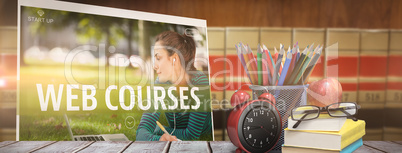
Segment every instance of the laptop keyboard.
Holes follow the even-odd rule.
[[[82,136],[84,137],[74,138],[76,142],[77,141],[105,141],[103,137],[101,136]]]

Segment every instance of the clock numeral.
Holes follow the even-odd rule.
[[[268,115],[266,116],[269,116],[269,112],[265,113]]]
[[[271,122],[273,122],[273,118],[271,118]]]
[[[253,122],[253,118],[250,118],[246,117],[247,121],[251,123]]]
[[[268,136],[266,139],[266,142],[269,142]]]
[[[253,135],[249,134],[249,138],[252,138],[252,136]]]
[[[253,112],[253,113],[255,117],[258,116],[258,112]]]
[[[256,141],[256,139],[254,139],[254,144]]]
[[[264,114],[264,110],[260,110],[260,114],[264,115],[262,114]]]
[[[272,129],[276,128],[275,127],[275,125],[272,125]]]

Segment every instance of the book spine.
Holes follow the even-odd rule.
[[[374,123],[378,120],[382,120],[384,108],[385,100],[386,83],[387,71],[387,65],[389,45],[389,30],[379,30],[375,31],[361,31],[361,45],[360,58],[359,81],[359,89],[358,102],[363,108],[359,111],[363,114],[377,114],[374,116],[369,117],[363,115],[361,119],[363,119],[370,123]],[[367,136],[373,138],[370,140],[382,140],[383,130],[383,122],[376,122],[379,124],[370,124],[367,128]],[[371,109],[367,109],[370,107]]]
[[[342,149],[348,146],[359,139],[363,137],[366,133],[365,131],[366,123],[365,121],[360,120],[356,122],[353,122],[358,124],[358,126],[356,126],[352,129],[345,131],[345,133],[341,133],[341,149]]]
[[[327,52],[326,67],[326,77],[337,77],[342,85],[342,91],[343,89],[342,97],[342,101],[357,101],[357,90],[359,61],[360,37],[359,31],[356,29],[327,29],[327,41],[326,48],[327,46],[326,54]]]
[[[216,102],[211,104],[213,109],[221,109],[222,107],[221,102],[225,99],[224,95],[225,89],[224,90],[225,85],[224,78],[225,74],[221,73],[225,71],[225,63],[224,65],[225,59],[225,28],[208,28],[208,43],[210,72],[211,94],[211,99]]]
[[[402,30],[392,30],[390,33],[390,49],[389,53],[387,83],[386,100],[386,104],[384,113],[384,118],[387,118],[384,121],[384,135],[383,140],[390,141],[400,141],[402,137],[402,123],[400,120],[400,116],[402,116],[402,100],[402,71],[401,67],[402,63],[402,44],[400,43],[402,40]]]

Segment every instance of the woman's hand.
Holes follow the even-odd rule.
[[[160,137],[159,141],[178,141],[177,137],[176,136],[172,136],[168,134],[164,133],[166,134],[164,134]]]

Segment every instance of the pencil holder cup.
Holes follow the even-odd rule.
[[[249,87],[252,91],[252,97],[254,100],[259,98],[257,97],[263,93],[269,93],[273,95],[274,95],[276,102],[275,106],[276,106],[281,116],[282,122],[282,134],[277,144],[273,149],[273,151],[281,151],[281,148],[284,143],[284,129],[287,128],[287,120],[291,113],[291,110],[296,107],[303,105],[306,105],[307,101],[307,92],[308,84],[304,85],[288,86],[266,86],[250,85]]]

